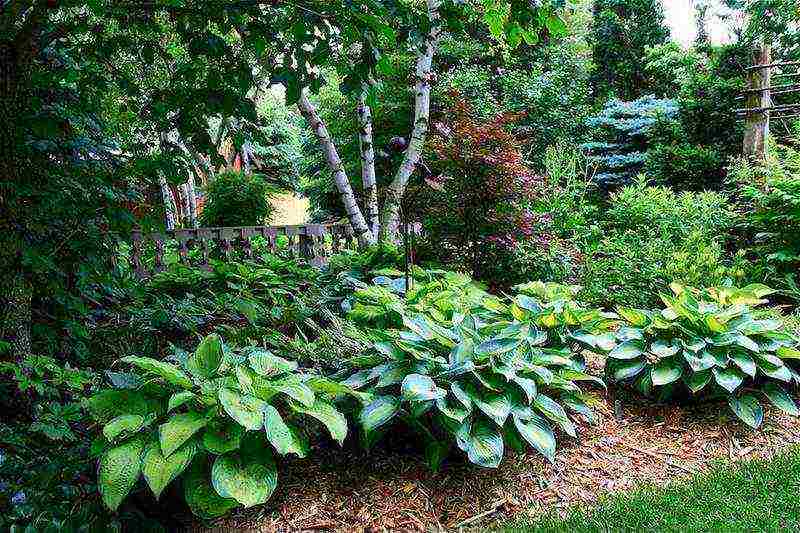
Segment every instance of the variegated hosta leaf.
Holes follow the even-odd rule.
[[[106,439],[112,442],[118,440],[122,440],[136,433],[143,427],[145,420],[141,415],[120,415],[106,424],[103,429],[103,434]]]
[[[502,435],[499,428],[488,420],[478,419],[469,425],[469,431],[464,440],[462,449],[466,452],[470,462],[479,466],[491,468],[496,468],[500,463],[502,459],[504,451],[504,443]]]
[[[397,415],[400,410],[400,402],[397,398],[389,396],[378,396],[363,408],[359,416],[359,421],[363,429],[367,432],[371,432],[384,425]]]
[[[181,414],[173,415],[164,423],[159,426],[159,437],[161,446],[161,450],[164,456],[168,457],[208,423],[208,418],[203,414],[196,412],[188,412]]]
[[[186,368],[195,376],[202,378],[209,378],[215,374],[221,365],[223,358],[223,343],[219,335],[212,334],[203,339],[194,353],[188,357],[186,364]]]
[[[187,389],[191,388],[193,384],[189,376],[179,368],[173,364],[146,357],[140,357],[131,356],[120,359],[121,361],[137,367],[146,372],[157,376],[169,383]]]
[[[633,359],[641,356],[643,352],[642,347],[639,341],[631,340],[621,343],[608,353],[608,357],[616,359],[625,360]]]
[[[248,360],[250,367],[258,374],[265,377],[273,377],[283,375],[295,371],[298,367],[297,363],[275,355],[267,349],[253,349],[248,356]]]
[[[445,392],[436,385],[432,379],[428,376],[417,374],[410,374],[404,378],[401,387],[401,397],[403,401],[416,401],[433,400],[444,396]]]
[[[562,407],[552,399],[540,393],[535,399],[533,405],[537,409],[552,421],[556,422],[563,431],[572,437],[576,437],[576,432],[573,424]]]
[[[241,394],[225,387],[219,389],[219,400],[225,411],[231,418],[248,430],[260,430],[263,424],[263,411],[268,403],[256,397]]]
[[[752,428],[757,429],[763,421],[763,411],[757,399],[751,395],[747,394],[740,397],[731,396],[728,401],[729,405],[736,416]]]
[[[308,407],[302,405],[294,402],[289,403],[296,412],[307,415],[316,419],[326,426],[332,438],[341,445],[346,437],[347,431],[347,422],[344,416],[332,404],[321,399],[317,398],[312,406]]]
[[[212,467],[211,478],[213,487],[221,497],[234,499],[245,507],[249,507],[265,503],[272,494],[277,484],[277,468],[271,454],[267,448],[264,448],[257,453],[244,454],[240,452],[233,452],[217,457]]]
[[[285,422],[278,411],[271,405],[267,405],[264,409],[264,427],[267,438],[279,454],[285,455],[293,453],[302,459],[307,456],[309,447],[304,438],[292,427]]]
[[[683,371],[681,364],[674,358],[668,358],[660,361],[652,367],[650,375],[653,385],[657,386],[666,385],[678,380],[681,376]]]
[[[778,385],[772,382],[768,382],[763,386],[762,391],[765,395],[772,403],[785,412],[791,415],[796,416],[800,414],[800,411],[794,401],[784,389]]]
[[[554,462],[556,445],[556,441],[552,429],[545,419],[532,413],[531,416],[523,419],[515,414],[513,417],[514,426],[522,437],[535,449],[544,455],[550,462]]]

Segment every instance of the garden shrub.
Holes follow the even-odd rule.
[[[276,488],[278,475],[274,454],[306,457],[309,452],[308,431],[298,424],[298,419],[310,417],[322,423],[335,441],[341,444],[347,435],[347,419],[330,403],[333,396],[344,393],[362,396],[345,386],[312,373],[300,371],[296,362],[282,358],[265,349],[254,347],[231,350],[225,348],[220,337],[213,335],[205,338],[192,354],[178,352],[172,361],[133,356],[120,360],[132,369],[114,380],[116,388],[103,390],[85,401],[86,409],[102,427],[102,433],[92,445],[99,455],[98,484],[103,503],[115,511],[142,476],[157,499],[176,478],[182,477],[185,501],[195,514],[206,519],[219,516],[240,505],[248,507],[266,502]]]
[[[355,292],[357,302],[366,297],[363,307],[354,307],[352,313],[367,319],[364,307],[372,307],[375,312],[368,317],[374,326],[380,327],[372,355],[354,362],[355,371],[344,383],[375,395],[358,415],[364,441],[368,447],[397,419],[419,434],[425,444],[426,460],[436,470],[455,442],[472,463],[485,467],[498,467],[507,445],[521,452],[528,444],[553,462],[556,443],[553,425],[574,438],[577,432],[568,411],[593,419],[578,381],[602,382],[584,372],[585,365],[571,332],[580,329],[587,334],[605,334],[612,323],[602,312],[583,308],[572,300],[576,289],[551,283],[534,282],[515,287],[515,297],[501,298],[489,295],[465,276],[446,272],[441,278],[416,286],[402,298],[388,290],[383,294],[384,305],[377,307],[366,291]]]
[[[205,188],[205,203],[200,216],[201,223],[205,226],[217,227],[230,226],[251,226],[265,224],[274,210],[269,199],[277,190],[267,182],[265,178],[258,174],[246,174],[242,172],[229,171],[218,174]]]
[[[719,189],[725,180],[727,159],[721,151],[713,147],[707,147],[685,143],[680,143],[672,145],[659,144],[651,148],[648,153],[644,171],[656,183],[667,185],[679,190],[698,190]]]
[[[670,287],[674,295],[660,295],[666,307],[662,310],[650,311],[619,307],[618,312],[624,323],[614,334],[614,340],[606,344],[607,338],[593,337],[585,339],[607,354],[606,375],[614,380],[633,384],[645,394],[657,393],[664,399],[688,390],[695,396],[726,398],[733,413],[752,428],[759,428],[763,419],[763,411],[754,392],[760,392],[776,406],[789,414],[798,415],[800,411],[784,388],[800,382],[800,376],[790,365],[800,357],[799,340],[777,320],[757,318],[754,307],[768,302],[762,298],[774,292],[763,285],[750,285],[743,288],[727,287],[696,289],[673,283]]]

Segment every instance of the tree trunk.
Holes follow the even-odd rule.
[[[416,63],[415,101],[413,127],[410,140],[402,162],[391,184],[387,190],[380,223],[381,235],[381,240],[395,241],[397,236],[400,205],[409,179],[418,164],[423,148],[429,125],[430,95],[432,72],[432,63],[440,31],[439,10],[440,0],[427,0],[428,15],[431,25],[430,30],[426,37]]]
[[[375,158],[372,125],[371,110],[366,101],[366,86],[360,94],[358,112],[360,129],[359,134],[359,144],[361,156],[362,182],[366,205],[367,216],[372,234],[376,240],[379,234],[379,215],[375,168]]]
[[[159,173],[159,183],[161,190],[165,208],[165,225],[167,231],[172,231],[175,229],[176,219],[176,206],[174,197],[170,188],[164,176]]]
[[[758,110],[749,112],[745,115],[745,130],[743,142],[743,150],[745,155],[756,160],[762,160],[766,157],[767,139],[769,135],[770,112],[764,109],[772,106],[770,92],[771,67],[755,68],[748,71],[748,87],[750,91],[746,99],[746,108]],[[769,45],[763,43],[753,52],[753,65],[767,65],[771,63],[771,50]]]
[[[316,109],[310,101],[304,92],[298,102],[299,110],[311,127],[319,143],[338,190],[350,224],[359,242],[374,243],[375,239],[355,199],[352,188],[335,145]]]
[[[188,215],[188,222],[190,228],[198,228],[197,217],[197,200],[195,182],[194,177],[191,172],[186,184],[186,190],[188,198],[188,206],[189,210]]]

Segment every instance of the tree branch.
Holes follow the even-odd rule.
[[[373,236],[377,239],[380,229],[375,167],[375,158],[372,125],[371,110],[366,101],[367,89],[366,84],[362,89],[357,110],[359,119],[359,145],[361,157],[362,184],[365,197],[367,216]]]

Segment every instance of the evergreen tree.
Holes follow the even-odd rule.
[[[665,26],[663,6],[660,0],[596,0],[594,7],[594,15],[592,31],[593,41],[593,57],[596,68],[592,81],[595,96],[602,98],[613,96],[625,101],[635,100],[651,91],[645,71],[645,48],[662,44],[669,40],[669,29]]]

